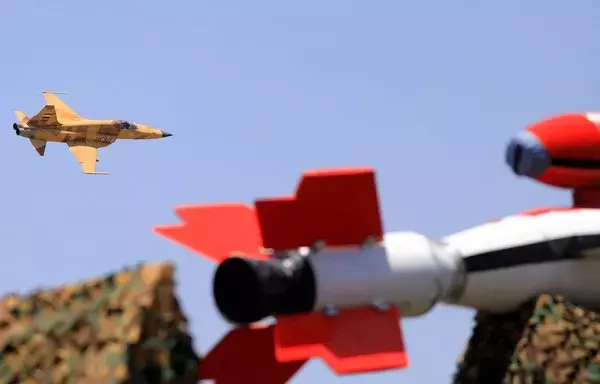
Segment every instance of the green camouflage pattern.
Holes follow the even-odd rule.
[[[109,384],[145,382],[150,384],[167,383],[197,383],[199,358],[192,348],[192,340],[187,329],[187,321],[174,294],[173,264],[141,265],[99,278],[50,290],[41,290],[22,296],[12,294],[0,299],[0,383],[58,383],[88,383]]]
[[[584,384],[600,383],[600,318],[597,312],[577,306],[567,301],[561,296],[542,295],[535,300],[526,304],[519,310],[512,313],[499,315],[480,312],[476,315],[473,333],[464,353],[459,360],[453,383],[469,384],[474,383],[497,384]]]

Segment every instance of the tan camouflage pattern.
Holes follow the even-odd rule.
[[[40,156],[44,156],[46,143],[51,142],[66,143],[80,163],[84,173],[100,173],[95,171],[97,159],[97,149],[111,145],[117,140],[140,140],[157,139],[172,136],[167,132],[141,124],[128,122],[121,120],[94,120],[81,117],[54,94],[50,92],[43,92],[46,104],[36,115],[30,118],[24,113],[20,111],[15,111],[18,121],[12,126],[17,135],[28,138]],[[89,149],[81,151],[82,146]]]
[[[40,384],[45,383],[65,384],[70,383],[129,383],[140,382],[153,383],[188,384],[197,383],[199,358],[192,348],[192,340],[188,333],[186,317],[181,311],[174,293],[173,264],[143,265],[99,278],[50,290],[41,290],[22,296],[12,294],[0,299],[0,383]]]
[[[481,312],[477,314],[475,327],[464,354],[459,360],[453,383],[520,384],[583,384],[600,383],[600,316],[597,312],[574,305],[560,296],[542,295],[535,301],[526,304],[519,311],[502,315],[494,315]]]

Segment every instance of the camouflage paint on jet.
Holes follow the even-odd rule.
[[[66,143],[77,159],[85,174],[111,174],[107,172],[96,172],[97,150],[110,145],[118,139],[142,140],[163,138],[171,136],[171,134],[155,128],[122,120],[94,120],[81,117],[57,97],[55,93],[49,92],[43,92],[46,104],[34,117],[29,118],[21,111],[15,111],[19,123],[12,124],[16,134],[29,139],[40,156],[44,156],[47,141],[52,142]]]

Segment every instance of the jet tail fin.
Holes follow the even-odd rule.
[[[30,139],[31,142],[33,146],[36,150],[40,156],[44,156],[46,147],[46,141],[44,140],[34,139]]]
[[[24,113],[20,111],[15,111],[15,114],[20,123],[23,125],[27,124],[28,120],[29,122],[29,117]]]

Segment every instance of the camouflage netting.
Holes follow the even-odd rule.
[[[167,383],[171,384],[196,383],[199,358],[194,351],[187,329],[187,321],[174,294],[174,268],[170,263],[140,266],[103,277],[50,290],[37,291],[25,296],[9,295],[0,300],[0,383],[87,383],[110,384],[139,382],[150,384]]]
[[[535,384],[600,383],[600,315],[596,312],[576,306],[566,301],[562,297],[544,295],[523,306],[520,310],[510,314],[496,315],[481,312],[476,315],[476,324],[464,354],[459,361],[453,384]]]

